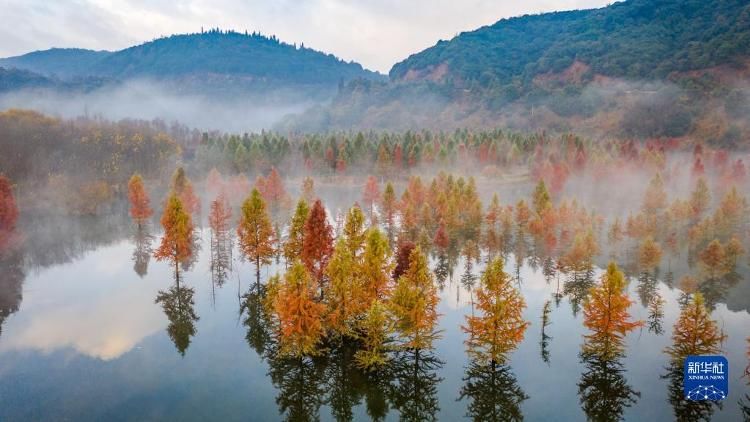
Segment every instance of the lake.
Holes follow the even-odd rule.
[[[54,235],[29,228],[23,250],[4,260],[0,295],[2,330],[0,337],[0,421],[53,420],[224,420],[385,419],[436,417],[440,420],[458,420],[474,415],[533,420],[584,420],[586,406],[599,406],[627,420],[672,420],[675,414],[669,399],[668,356],[663,352],[678,314],[680,292],[660,281],[656,288],[665,300],[662,335],[643,328],[629,334],[621,368],[599,368],[583,362],[579,356],[585,331],[580,310],[575,315],[568,294],[555,301],[555,293],[562,290],[564,274],[549,280],[526,260],[520,269],[520,288],[528,305],[524,316],[531,324],[509,363],[486,377],[481,368],[470,368],[461,325],[471,309],[469,292],[460,281],[463,265],[460,260],[441,291],[440,324],[443,333],[434,350],[419,356],[395,355],[393,372],[381,378],[364,375],[354,368],[350,350],[334,350],[325,358],[283,362],[270,356],[261,318],[248,307],[256,290],[253,265],[239,260],[235,248],[231,270],[221,287],[211,281],[209,229],[201,230],[202,247],[192,268],[181,275],[180,286],[183,292],[194,288],[192,310],[179,313],[171,323],[159,295],[175,284],[171,265],[151,259],[142,278],[135,272],[133,230],[120,218],[60,225]],[[746,339],[750,333],[750,316],[741,304],[730,310],[722,300],[712,314],[729,338],[722,347],[730,364],[730,392],[722,407],[708,408],[714,420],[736,421],[743,418],[740,401],[747,407],[750,390],[741,374],[748,364]],[[630,310],[635,319],[647,320],[648,311],[638,300],[638,278],[631,278],[627,291],[636,302]],[[578,390],[581,382],[600,382],[604,378],[613,389],[582,397]],[[551,313],[542,339],[542,310],[549,301]],[[515,275],[515,258],[508,256],[505,270]],[[264,280],[284,265],[262,269]],[[744,279],[726,297],[747,287]],[[188,306],[190,297],[186,297],[179,306]]]

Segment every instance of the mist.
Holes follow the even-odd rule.
[[[271,93],[253,93],[244,95],[240,93],[221,95],[181,92],[170,85],[152,80],[142,79],[104,86],[88,92],[67,92],[50,89],[25,89],[0,95],[0,110],[15,108],[35,110],[53,116],[70,119],[85,116],[101,117],[110,120],[134,119],[149,120],[159,119],[169,122],[178,122],[191,128],[208,131],[213,130],[232,132],[255,132],[271,128],[284,116],[301,112],[320,101],[320,97],[313,95],[308,96],[291,88],[282,88]]]

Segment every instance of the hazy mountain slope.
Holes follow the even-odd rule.
[[[330,127],[363,129],[374,128],[402,129],[428,127],[448,130],[460,127],[506,127],[523,131],[546,130],[560,132],[573,130],[593,135],[639,137],[676,137],[692,135],[729,144],[750,133],[747,111],[750,101],[750,3],[746,0],[627,0],[600,9],[550,13],[501,20],[493,25],[460,34],[449,41],[443,41],[392,66],[389,83],[355,81],[342,90],[329,107],[319,107],[284,123],[287,129],[320,130]]]
[[[122,80],[146,77],[166,80],[183,78],[192,75],[218,75],[228,78],[248,78],[258,81],[273,81],[294,84],[309,85],[322,84],[336,86],[340,80],[347,81],[356,78],[368,78],[383,79],[383,75],[363,69],[361,65],[353,62],[345,62],[332,55],[307,48],[284,43],[273,37],[268,37],[258,34],[246,34],[230,31],[213,30],[203,33],[178,35],[162,38],[115,52],[98,52],[76,49],[53,49],[0,60],[0,66],[26,69],[38,73],[63,77],[75,77],[96,76]]]
[[[104,51],[95,51],[83,49],[67,48],[54,48],[48,50],[31,52],[20,56],[0,59],[0,66],[8,68],[15,68],[28,70],[40,74],[48,76],[56,76],[60,78],[68,78],[84,76],[89,76],[92,66],[111,53]]]
[[[339,90],[341,84],[354,79],[387,81],[384,75],[366,70],[356,63],[342,61],[334,56],[300,46],[286,44],[273,37],[227,31],[212,30],[204,33],[169,36],[116,52],[95,52],[84,50],[51,50],[33,53],[0,61],[7,69],[0,77],[0,110],[7,108],[27,108],[66,117],[92,113],[113,119],[129,118],[177,120],[191,127],[228,130],[240,132],[269,128],[283,116],[300,112],[313,105],[329,101]]]

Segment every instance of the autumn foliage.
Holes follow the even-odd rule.
[[[436,327],[438,317],[437,306],[439,300],[433,276],[427,265],[427,259],[418,246],[411,251],[408,269],[398,280],[389,303],[395,322],[395,328],[403,339],[401,347],[414,350],[431,348],[433,341],[439,337]]]
[[[177,268],[177,264],[188,259],[192,254],[193,230],[193,226],[191,217],[176,194],[172,193],[167,201],[161,220],[161,224],[164,230],[160,245],[154,253],[154,257],[159,261],[168,260]]]
[[[512,278],[503,271],[504,261],[500,258],[495,258],[488,266],[482,275],[480,287],[475,290],[475,306],[480,315],[466,317],[466,325],[461,328],[470,336],[466,343],[470,354],[487,363],[504,364],[507,360],[508,355],[523,340],[525,331],[529,323],[523,319],[523,312],[526,306],[523,298],[517,288],[513,285]]]
[[[643,325],[643,321],[631,321],[629,309],[633,302],[624,291],[625,283],[624,276],[615,263],[611,262],[598,285],[591,289],[589,296],[584,305],[584,326],[589,329],[590,334],[585,335],[584,353],[597,356],[604,360],[615,359],[623,352],[624,344],[624,337],[631,331]]]
[[[278,320],[278,327],[280,343],[280,353],[287,356],[296,357],[319,354],[318,345],[324,335],[323,319],[326,306],[316,300],[317,286],[302,263],[296,262],[286,273],[278,288],[278,292],[274,295],[273,310]]]
[[[239,246],[244,255],[254,263],[256,267],[256,282],[260,283],[260,266],[270,264],[274,253],[273,241],[273,229],[267,212],[265,203],[257,189],[253,189],[252,193],[243,203],[237,230]]]
[[[200,210],[200,200],[196,195],[192,184],[182,167],[179,167],[175,172],[173,176],[171,189],[173,193],[177,195],[183,205],[185,211],[192,215],[197,214]]]
[[[722,344],[727,336],[720,330],[716,321],[712,319],[706,307],[703,296],[699,293],[694,293],[688,304],[683,308],[677,321],[674,326],[672,337],[672,345],[664,350],[674,359],[681,360],[690,355],[714,355],[720,353]]]
[[[301,257],[302,261],[307,269],[316,281],[322,282],[325,274],[325,270],[327,266],[333,251],[333,239],[332,226],[328,223],[325,210],[320,200],[316,200],[305,223]]]
[[[18,210],[10,181],[7,177],[0,175],[0,232],[11,232],[15,227],[18,216]]]
[[[139,174],[135,174],[130,178],[128,185],[128,197],[130,204],[130,214],[134,221],[140,225],[153,215],[153,211],[150,206],[150,200],[144,186],[142,178]]]

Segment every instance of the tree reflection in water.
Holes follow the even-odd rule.
[[[179,276],[176,272],[175,284],[166,291],[160,290],[155,301],[156,304],[161,304],[163,310],[169,321],[167,332],[179,353],[184,356],[186,351],[190,344],[192,338],[196,333],[195,322],[200,319],[195,312],[193,298],[195,291],[192,287],[184,287],[180,286]]]
[[[667,373],[661,377],[668,380],[668,401],[672,405],[675,419],[679,421],[710,421],[715,408],[722,408],[721,402],[707,401],[698,401],[686,400],[683,387],[684,371],[684,360],[672,360],[667,368]]]
[[[524,419],[521,409],[521,403],[529,398],[518,384],[510,366],[501,364],[481,362],[472,359],[463,379],[465,383],[461,389],[459,400],[466,398],[470,399],[467,416],[476,421],[519,421]]]
[[[153,251],[151,246],[154,238],[150,233],[147,224],[140,224],[136,226],[134,238],[134,243],[135,247],[132,257],[134,264],[133,268],[137,275],[142,278],[147,274],[149,262]]]
[[[623,420],[624,409],[635,404],[640,396],[640,392],[636,392],[628,383],[624,375],[625,370],[621,360],[622,355],[612,358],[607,358],[591,353],[583,353],[581,357],[585,367],[578,385],[580,401],[583,409],[589,420],[598,421],[616,421]]]
[[[390,370],[392,374],[393,383],[390,390],[390,397],[393,407],[400,413],[400,420],[413,421],[436,420],[439,407],[437,396],[437,386],[442,380],[437,373],[444,364],[430,351],[417,349],[397,353],[392,360]]]
[[[286,358],[278,355],[278,344],[271,331],[270,322],[264,309],[266,286],[259,287],[253,286],[245,296],[241,310],[243,314],[248,345],[262,358],[268,362],[271,381],[278,390],[276,402],[285,420],[294,421],[320,420],[320,408],[325,405],[329,407],[335,420],[354,420],[354,407],[364,404],[367,415],[373,420],[384,420],[391,408],[398,411],[402,420],[436,420],[438,410],[437,385],[441,380],[437,374],[443,364],[429,350],[392,352],[389,363],[371,372],[364,371],[357,367],[354,355],[358,348],[358,344],[328,344],[327,353],[318,357]]]
[[[0,251],[0,337],[2,334],[2,327],[5,320],[12,314],[18,311],[22,302],[23,284],[26,275],[23,265],[23,251],[19,244],[12,247],[9,246]]]

